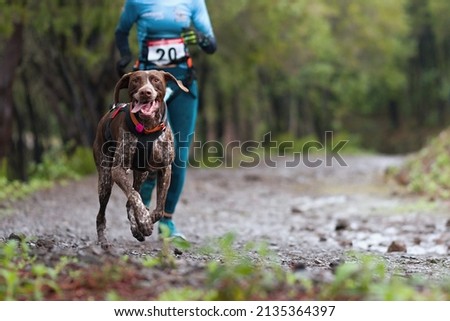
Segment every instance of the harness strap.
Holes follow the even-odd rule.
[[[125,122],[130,132],[137,136],[138,140],[136,145],[137,149],[132,161],[132,168],[139,171],[145,171],[152,155],[153,143],[164,131],[167,125],[167,111],[164,109],[164,117],[161,123],[154,128],[144,131],[143,125],[138,120],[131,112],[130,104],[123,104],[125,103],[114,106],[110,111],[110,116],[107,121],[104,134],[106,142],[104,146],[104,153],[111,153],[110,146],[115,146],[116,143],[113,139],[111,133],[111,123],[116,116],[121,112],[125,112]],[[142,126],[142,130],[138,129]],[[164,105],[165,109],[166,105]]]

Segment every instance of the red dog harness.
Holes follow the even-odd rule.
[[[145,129],[143,124],[139,122],[135,115],[131,111],[130,104],[121,103],[113,107],[110,112],[111,114],[107,124],[105,127],[105,139],[108,145],[115,145],[111,132],[110,126],[115,117],[121,112],[125,112],[125,120],[128,130],[138,138],[137,146],[137,150],[133,160],[133,168],[137,170],[146,170],[148,162],[148,160],[151,156],[154,141],[165,131],[167,124],[166,114],[165,112],[163,121],[155,127],[150,129]]]

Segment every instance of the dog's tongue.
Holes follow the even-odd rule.
[[[152,101],[154,102],[142,103],[136,103],[132,109],[131,112],[134,113],[141,111],[141,113],[148,115],[155,109],[158,108],[158,104],[159,105],[157,101]]]
[[[136,103],[132,109],[131,111],[132,113],[136,113],[140,111],[141,109],[146,108],[150,108],[150,106],[148,106],[152,103],[147,103],[143,104],[141,103]]]

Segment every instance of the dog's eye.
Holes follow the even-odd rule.
[[[152,78],[151,81],[156,84],[160,83],[161,81],[157,78]]]

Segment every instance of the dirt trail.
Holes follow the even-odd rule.
[[[400,196],[383,180],[383,173],[388,166],[401,164],[402,157],[372,156],[348,156],[344,158],[348,166],[342,167],[334,161],[333,166],[321,166],[313,169],[300,164],[294,168],[285,168],[286,159],[278,159],[276,169],[263,165],[248,169],[189,169],[184,195],[178,207],[175,220],[179,228],[193,244],[193,248],[183,253],[180,259],[194,265],[205,259],[195,252],[212,239],[231,232],[236,234],[238,244],[263,241],[279,256],[281,264],[288,266],[300,261],[310,272],[322,274],[330,270],[330,266],[342,259],[345,252],[351,249],[382,255],[386,258],[391,269],[403,274],[421,273],[435,279],[450,276],[450,229],[446,224],[449,218],[449,204],[442,202],[428,202],[420,198]],[[104,253],[96,244],[95,218],[98,208],[96,175],[85,179],[38,193],[11,208],[2,208],[0,214],[0,239],[6,239],[12,233],[34,238],[37,253],[50,260],[62,255],[71,255],[95,261]],[[114,245],[113,251],[118,255],[129,254],[138,256],[157,253],[162,246],[155,234],[142,244],[132,238],[125,212],[125,197],[116,185],[107,210],[107,237]],[[388,246],[395,240],[405,244],[407,252],[387,253]]]

